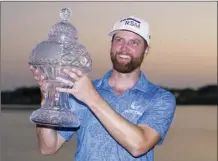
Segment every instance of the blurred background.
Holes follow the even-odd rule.
[[[143,62],[142,69],[148,79],[158,85],[169,90],[176,96],[177,102],[177,109],[171,128],[163,145],[157,147],[155,155],[156,161],[217,161],[217,94],[218,90],[217,85],[217,2],[1,2],[1,99],[2,113],[1,120],[3,129],[1,132],[1,157],[3,161],[39,160],[54,161],[62,159],[66,160],[73,160],[76,144],[76,136],[54,156],[41,156],[38,151],[34,125],[30,124],[29,117],[32,111],[40,107],[40,95],[38,86],[33,78],[28,66],[28,58],[33,48],[40,42],[48,38],[48,32],[54,24],[60,21],[59,11],[64,7],[69,7],[72,11],[72,16],[70,22],[77,28],[79,35],[79,41],[86,46],[92,58],[93,64],[93,69],[89,75],[92,80],[102,77],[111,67],[111,63],[109,55],[110,45],[110,38],[107,33],[113,28],[113,23],[124,16],[135,15],[149,22],[151,30],[151,48],[150,52]]]

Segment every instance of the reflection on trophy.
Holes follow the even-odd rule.
[[[30,56],[29,64],[36,68],[39,68],[42,73],[46,78],[46,80],[49,86],[45,94],[45,101],[38,110],[33,111],[30,117],[30,121],[36,124],[52,126],[59,127],[78,127],[80,124],[78,117],[70,110],[70,106],[68,100],[70,94],[58,92],[54,89],[57,87],[64,87],[64,85],[56,80],[56,77],[61,77],[65,79],[71,79],[61,71],[65,68],[70,68],[74,67],[78,68],[85,73],[91,72],[92,61],[90,56],[86,48],[79,42],[76,28],[67,20],[71,17],[71,11],[67,8],[63,8],[60,12],[61,21],[57,23],[53,26],[49,32],[48,36],[48,40],[43,41],[38,44],[33,50]]]

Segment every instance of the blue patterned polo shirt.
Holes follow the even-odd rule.
[[[144,124],[156,130],[160,135],[161,139],[157,144],[162,144],[168,130],[171,124],[174,115],[176,104],[175,97],[170,92],[155,85],[148,81],[145,76],[141,71],[140,77],[134,86],[126,91],[122,94],[118,96],[114,93],[108,82],[109,79],[112,73],[112,69],[105,74],[103,78],[93,81],[93,83],[98,92],[103,98],[106,101],[110,104],[113,109],[123,117],[129,121],[134,124]],[[77,133],[77,150],[75,154],[75,161],[154,161],[154,148],[150,149],[145,155],[138,157],[134,157],[113,139],[114,138],[110,135],[88,107],[84,104],[71,95],[70,98],[71,109],[79,118],[81,122],[81,125],[79,129],[74,131],[70,131],[58,130],[58,133],[68,141],[70,140],[74,133]]]

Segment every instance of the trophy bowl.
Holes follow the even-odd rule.
[[[71,17],[71,10],[67,8],[62,8],[60,12],[61,21],[52,26],[49,32],[47,40],[44,40],[37,44],[30,55],[29,60],[29,65],[39,69],[44,76],[46,77],[46,81],[49,85],[45,93],[45,100],[39,109],[33,111],[30,117],[30,121],[36,124],[57,127],[76,127],[80,126],[80,122],[74,111],[71,111],[69,100],[69,93],[58,92],[54,89],[57,87],[66,87],[66,85],[56,80],[56,77],[61,77],[73,81],[75,81],[61,71],[65,68],[70,68],[75,67],[85,73],[90,72],[92,67],[92,61],[90,56],[85,46],[80,43],[78,37],[76,28],[67,20]]]

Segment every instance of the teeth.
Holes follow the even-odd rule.
[[[119,57],[124,58],[130,58],[130,56],[126,55],[119,55]]]

